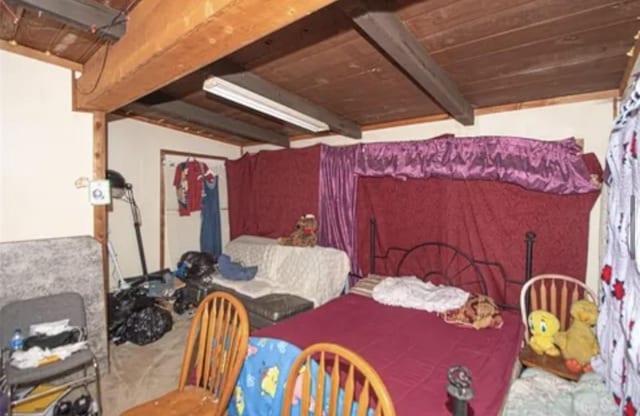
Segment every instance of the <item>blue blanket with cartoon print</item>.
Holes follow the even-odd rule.
[[[291,367],[297,356],[301,353],[301,349],[294,345],[282,340],[267,338],[250,337],[249,342],[248,352],[228,407],[228,416],[248,416],[252,415],[269,416],[279,416],[281,412],[286,381]],[[301,414],[299,407],[301,387],[294,390],[294,396],[291,404],[291,415]],[[312,362],[312,370],[311,391],[315,391],[317,369],[317,363]],[[339,409],[341,407],[344,392],[340,390],[338,398]],[[357,406],[353,405],[351,415],[357,415]],[[325,389],[328,390],[330,379],[327,375]],[[328,395],[326,395],[324,408],[328,409]],[[368,413],[372,416],[373,412],[370,408]],[[315,406],[312,397],[311,404]]]
[[[229,416],[262,415],[280,415],[285,384],[291,365],[301,351],[298,347],[285,341],[268,338],[262,338],[250,337],[249,342],[248,352],[231,399],[228,409]]]

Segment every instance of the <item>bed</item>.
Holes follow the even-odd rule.
[[[423,311],[383,305],[367,297],[351,293],[333,300],[318,308],[256,332],[251,335],[281,339],[303,348],[317,342],[333,342],[354,350],[368,360],[379,373],[390,391],[398,415],[448,415],[448,369],[460,365],[470,369],[475,396],[469,403],[475,415],[489,416],[499,414],[508,390],[523,337],[524,328],[518,313],[518,304],[504,304],[501,312],[504,323],[500,329],[475,330],[445,323],[438,315]],[[447,283],[470,291],[492,295],[491,287],[504,289],[511,285],[521,285],[530,274],[533,242],[533,234],[527,240],[525,278],[519,281],[508,279],[499,263],[475,259],[447,243],[425,242],[408,249],[395,248],[387,250],[382,256],[372,253],[372,270],[375,270],[375,261],[396,256],[398,260],[394,275],[399,276],[410,274],[435,283]],[[489,283],[486,278],[488,274],[502,276],[502,284]]]

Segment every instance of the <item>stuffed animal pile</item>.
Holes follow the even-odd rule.
[[[570,310],[570,315],[573,321],[567,331],[557,333],[554,338],[554,342],[560,349],[565,360],[566,365],[569,370],[575,372],[585,371],[586,372],[591,371],[590,361],[592,357],[599,353],[599,346],[593,328],[597,320],[598,310],[595,304],[587,300],[580,300],[573,303]]]
[[[307,214],[298,219],[295,230],[287,237],[281,237],[276,241],[281,245],[303,247],[312,247],[316,245],[317,241],[316,231],[317,229],[317,222],[316,217],[312,214]]]
[[[571,371],[577,373],[591,371],[590,359],[599,353],[599,346],[593,328],[597,320],[598,310],[597,305],[590,301],[582,299],[573,303],[570,310],[571,324],[566,331],[559,332],[559,321],[554,315],[546,311],[538,310],[531,312],[529,316],[529,327],[531,335],[528,346],[538,354],[544,354],[552,356],[557,356],[561,355],[565,362],[566,367]]]

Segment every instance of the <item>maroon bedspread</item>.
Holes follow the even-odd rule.
[[[514,312],[503,312],[504,326],[500,329],[487,329],[481,330],[465,329],[447,324],[434,314],[422,311],[382,305],[369,298],[351,294],[330,302],[317,309],[304,313],[273,326],[257,331],[252,335],[284,339],[302,348],[318,342],[333,342],[351,349],[363,356],[379,373],[389,390],[399,416],[423,415],[434,416],[451,414],[446,409],[447,396],[446,387],[448,383],[447,370],[454,365],[462,365],[471,370],[475,398],[470,402],[475,416],[489,416],[498,414],[508,389],[512,370],[517,357],[524,329],[518,314]]]

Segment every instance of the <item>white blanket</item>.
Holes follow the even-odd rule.
[[[343,251],[332,248],[320,247],[294,247],[278,245],[275,239],[252,236],[241,236],[228,243],[224,250],[225,254],[229,255],[233,261],[240,262],[245,266],[258,266],[258,270],[254,279],[246,282],[230,281],[219,276],[214,277],[215,282],[251,297],[257,297],[272,293],[287,293],[297,295],[312,301],[318,306],[338,296],[344,288],[350,268],[349,260],[347,254]]]
[[[612,416],[618,414],[613,400],[613,396],[598,375],[591,373],[583,374],[579,382],[565,380],[539,369],[530,368],[524,371],[519,379],[512,384],[502,415],[503,416],[589,416],[593,415],[604,416]]]
[[[431,312],[443,312],[461,307],[468,299],[469,293],[459,288],[448,286],[441,286],[435,285],[430,282],[424,282],[413,276],[405,277],[391,277],[385,279],[373,288],[372,295],[373,299],[380,303],[388,305],[424,310]]]
[[[38,367],[42,361],[52,357],[56,357],[62,360],[66,359],[74,353],[87,347],[87,341],[81,341],[79,342],[65,345],[51,349],[43,349],[36,346],[23,351],[24,350],[14,351],[11,355],[11,364],[15,367],[22,369],[29,368]]]

